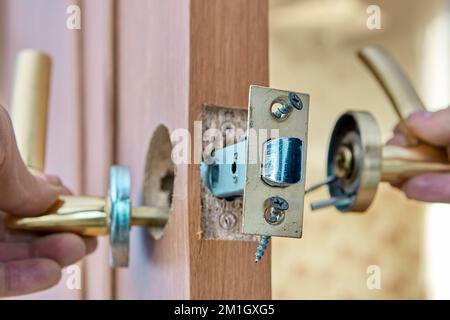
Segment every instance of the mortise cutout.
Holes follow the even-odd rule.
[[[253,241],[257,240],[255,236],[242,234],[241,230],[242,218],[242,199],[238,199],[228,200],[215,198],[210,192],[206,186],[202,183],[201,190],[201,232],[199,232],[202,240],[224,240]],[[236,108],[230,108],[215,106],[204,106],[202,110],[202,127],[204,135],[210,129],[217,129],[221,136],[205,135],[208,139],[203,139],[203,150],[207,150],[209,145],[213,144],[215,148],[221,148],[239,142],[243,137],[245,133],[247,125],[247,111]],[[230,167],[230,174],[235,174],[238,170],[236,161]],[[215,171],[213,166],[212,179],[212,183],[216,183],[219,171]]]
[[[150,142],[147,154],[146,161],[144,179],[144,185],[143,200],[145,206],[149,206],[168,209],[167,220],[171,211],[173,193],[175,176],[175,167],[171,159],[172,146],[168,129],[163,125],[159,125],[154,133]],[[150,227],[149,232],[157,240],[161,238],[164,232],[165,225],[162,227]]]

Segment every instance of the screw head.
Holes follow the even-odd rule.
[[[219,220],[219,224],[223,229],[228,230],[232,229],[236,224],[237,220],[235,216],[233,214],[227,213],[223,213],[225,214],[220,215]]]
[[[271,206],[272,207],[276,210],[283,211],[285,211],[289,209],[289,203],[284,199],[280,197],[276,196],[270,198],[270,202]]]
[[[303,108],[303,103],[299,95],[295,93],[292,92],[288,94],[288,98],[290,103],[298,110],[302,110]]]

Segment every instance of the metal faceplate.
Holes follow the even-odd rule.
[[[298,239],[302,236],[305,184],[309,100],[309,95],[297,93],[295,102],[300,97],[300,107],[285,107],[289,104],[291,93],[286,91],[257,86],[250,86],[248,129],[246,149],[247,167],[245,181],[243,212],[243,233],[268,236],[293,237]],[[268,204],[273,203],[274,196],[278,201],[287,202],[287,209],[282,212],[282,219],[271,221]],[[284,117],[279,118],[279,112],[274,110],[275,104],[284,105],[278,110],[288,111]],[[266,134],[260,134],[265,130]]]

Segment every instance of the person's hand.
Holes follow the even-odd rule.
[[[407,121],[407,125],[410,131],[422,141],[435,146],[446,148],[450,163],[450,107],[436,112],[422,112],[416,113],[409,117]],[[450,172],[448,173],[433,173],[416,176],[403,183],[400,187],[408,198],[430,202],[439,202],[450,203]],[[401,131],[399,125],[394,131],[394,137],[387,143],[405,146],[407,146],[407,140]]]
[[[0,257],[0,296],[12,296],[30,293],[46,289],[58,283],[61,277],[61,268],[73,264],[96,249],[96,238],[82,238],[76,235],[67,233],[41,236],[35,234],[9,231],[4,224],[4,217],[9,214],[19,217],[27,217],[40,215],[52,206],[57,199],[58,195],[70,193],[58,177],[50,175],[43,175],[35,176],[31,175],[23,162],[18,151],[10,119],[6,110],[0,106]]]

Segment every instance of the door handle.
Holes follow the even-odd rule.
[[[31,50],[24,50],[18,55],[16,66],[12,98],[12,120],[19,151],[25,163],[32,172],[43,172],[44,170],[48,104],[49,96],[51,68],[52,62],[50,56],[42,52]]]
[[[369,207],[373,200],[380,182],[387,182],[398,183],[419,174],[450,171],[450,164],[445,150],[425,143],[414,136],[406,126],[406,119],[411,113],[427,110],[409,80],[400,67],[381,47],[367,47],[359,52],[359,56],[378,81],[389,98],[400,121],[401,127],[411,146],[405,147],[390,145],[383,145],[378,124],[374,116],[370,112],[356,111],[346,112],[339,118],[333,130],[329,146],[327,161],[327,179],[325,183],[317,185],[327,185],[332,199],[316,202],[311,205],[313,210],[330,206],[334,206],[342,212],[363,212]]]
[[[54,205],[43,216],[26,218],[7,218],[6,222],[9,228],[14,229],[38,232],[71,232],[86,236],[95,236],[110,235],[110,267],[127,267],[129,262],[129,238],[130,228],[134,225],[144,227],[162,226],[166,223],[168,215],[167,209],[152,207],[132,207],[130,199],[131,179],[128,168],[113,165],[110,170],[110,183],[108,195],[104,198],[85,196],[60,196]],[[12,104],[12,118],[20,153],[24,161],[32,173],[44,172],[45,158],[48,100],[50,84],[51,58],[47,54],[33,50],[26,50],[18,54]]]

